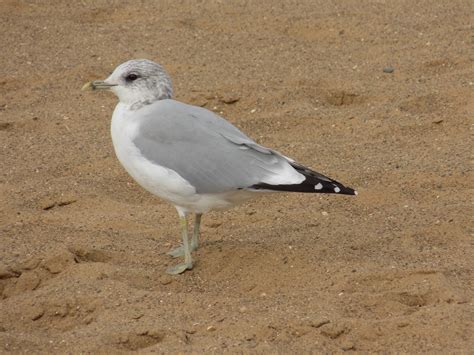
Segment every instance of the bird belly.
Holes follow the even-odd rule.
[[[196,213],[205,213],[212,210],[221,210],[230,208],[245,202],[262,194],[263,191],[237,190],[218,193],[200,194],[196,194],[195,199],[180,202],[175,204],[185,211]]]

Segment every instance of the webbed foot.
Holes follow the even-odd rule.
[[[166,271],[168,274],[175,275],[180,274],[187,270],[191,270],[193,268],[193,264],[191,263],[182,263],[168,268]]]

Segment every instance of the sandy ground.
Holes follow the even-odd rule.
[[[0,239],[0,351],[57,353],[137,351],[166,353],[189,352],[295,353],[357,351],[424,352],[470,352],[473,348],[472,168],[469,161],[472,150],[473,101],[471,1],[309,1],[305,2],[245,1],[140,1],[1,1],[0,6]],[[357,197],[326,195],[275,194],[228,211],[210,213],[203,218],[203,246],[195,255],[195,270],[173,278],[163,273],[174,261],[163,253],[179,243],[179,231],[175,209],[144,191],[131,180],[115,158],[109,133],[110,117],[117,99],[108,93],[82,93],[79,88],[88,80],[104,78],[122,61],[145,57],[162,63],[172,75],[177,99],[217,111],[262,144],[274,148],[360,191]]]

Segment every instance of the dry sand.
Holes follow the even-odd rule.
[[[356,351],[427,352],[472,352],[473,342],[472,166],[469,161],[472,150],[473,98],[472,1],[309,1],[303,2],[247,1],[0,1],[0,9],[0,165],[0,351],[58,353],[138,351],[147,352],[223,352],[294,353]],[[203,217],[203,246],[195,255],[195,269],[175,278],[164,274],[165,268],[175,262],[163,254],[180,241],[175,208],[146,193],[129,178],[114,156],[109,132],[110,118],[117,98],[105,93],[84,93],[79,90],[85,81],[105,78],[121,61],[144,57],[163,63],[172,76],[177,100],[204,106],[223,115],[263,145],[270,146],[358,190],[359,196],[276,194],[225,212],[214,212]]]

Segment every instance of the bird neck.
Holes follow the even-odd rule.
[[[152,88],[147,89],[149,90],[138,91],[130,95],[129,91],[126,96],[121,96],[120,94],[118,95],[121,102],[129,106],[131,110],[137,110],[144,106],[151,104],[157,101],[167,99],[171,99],[173,95],[172,85],[170,81],[161,81]]]

